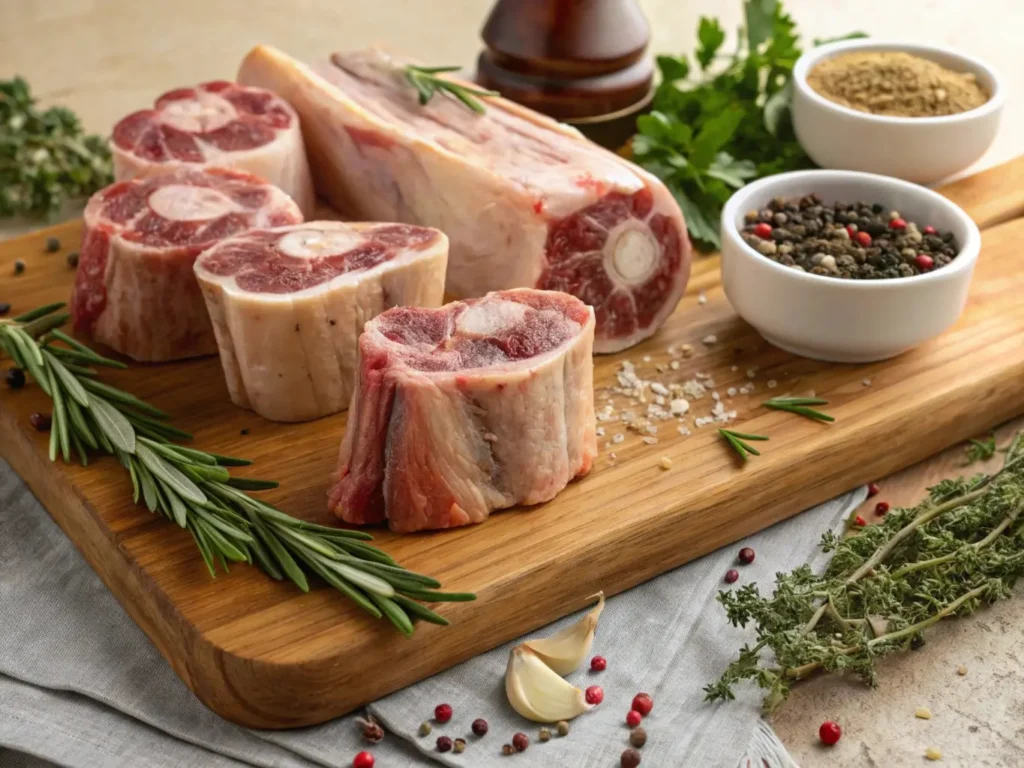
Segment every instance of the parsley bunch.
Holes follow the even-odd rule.
[[[59,212],[66,201],[87,197],[113,180],[110,151],[103,137],[85,134],[77,116],[67,108],[55,107],[40,112],[36,107],[27,82],[18,76],[11,80],[0,80],[0,219],[16,215],[43,216],[53,217]]]
[[[657,62],[663,79],[654,96],[651,113],[637,119],[638,132],[631,141],[633,160],[662,179],[668,186],[684,213],[691,238],[701,247],[716,248],[720,245],[718,228],[721,208],[734,191],[755,178],[814,165],[796,141],[789,119],[792,69],[801,52],[796,24],[777,0],[744,0],[745,25],[737,31],[737,48],[731,55],[721,53],[726,34],[719,21],[705,17],[700,19],[695,57],[700,76],[694,77],[687,57],[658,56]],[[857,32],[845,37],[864,36]]]

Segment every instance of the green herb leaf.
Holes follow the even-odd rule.
[[[698,29],[698,39],[699,43],[695,54],[702,70],[706,70],[717,54],[725,39],[725,32],[717,20],[701,16]]]
[[[656,57],[657,65],[662,77],[662,81],[666,83],[671,83],[677,80],[681,80],[686,79],[689,73],[689,63],[685,57],[675,57],[664,55],[660,55]]]
[[[134,452],[155,477],[167,484],[174,491],[185,499],[200,503],[206,502],[207,498],[203,491],[199,488],[176,468],[145,445],[140,443],[135,446]]]
[[[773,32],[774,21],[778,7],[778,0],[746,0],[744,7],[748,45],[751,51],[755,50],[760,44],[769,39]]]
[[[136,453],[136,439],[133,427],[125,416],[100,396],[94,394],[90,399],[90,410],[101,430],[115,448],[130,453]]]

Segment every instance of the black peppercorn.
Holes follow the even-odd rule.
[[[8,387],[12,389],[19,389],[23,387],[26,381],[24,371],[19,368],[12,368],[7,370],[5,377],[5,381]]]
[[[19,275],[23,274],[26,268],[26,265],[24,261],[19,259],[14,262],[14,274]]]
[[[72,251],[67,255],[66,259],[67,265],[71,268],[76,268],[79,263],[79,253],[76,251]]]
[[[60,239],[51,236],[46,239],[45,244],[45,251],[49,253],[53,253],[59,250],[61,246]]]
[[[8,302],[0,302],[0,317],[5,316],[8,314],[11,308],[11,304]]]

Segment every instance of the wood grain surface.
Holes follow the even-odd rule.
[[[748,382],[747,369],[756,368],[756,393],[730,399],[744,430],[771,435],[761,457],[740,468],[709,426],[685,437],[664,426],[654,446],[631,434],[615,447],[615,462],[604,448],[593,472],[546,505],[498,513],[481,526],[404,537],[376,530],[377,543],[406,566],[438,577],[450,591],[476,591],[477,602],[440,606],[451,627],[419,626],[412,640],[403,638],[385,622],[372,620],[332,590],[315,587],[308,595],[241,565],[212,582],[188,534],[131,503],[129,480],[116,460],[102,459],[86,469],[47,462],[46,437],[29,427],[28,414],[49,409],[48,399],[33,386],[0,394],[0,452],[22,476],[126,609],[200,699],[222,716],[245,725],[270,728],[301,726],[329,719],[576,610],[597,590],[616,593],[874,478],[891,473],[1024,412],[1024,301],[1023,219],[989,227],[1018,214],[1024,171],[1020,159],[989,173],[987,184],[959,182],[948,193],[987,228],[968,306],[959,323],[942,337],[893,360],[864,366],[840,366],[799,359],[770,346],[734,315],[718,285],[717,258],[699,259],[684,302],[653,340],[620,355],[596,358],[595,382],[599,390],[612,384],[621,360],[632,360],[642,376],[667,382],[689,380],[697,371],[713,374],[719,393]],[[256,460],[238,474],[278,479],[283,485],[264,496],[292,515],[329,524],[325,500],[345,420],[344,414],[304,425],[275,425],[231,405],[216,358],[118,371],[107,378],[170,412],[174,423],[195,433],[198,447]],[[73,277],[63,254],[77,245],[79,224],[71,223],[0,245],[0,297],[13,303],[15,313],[67,296]],[[773,394],[814,392],[828,399],[837,423],[829,426],[760,408],[769,378],[778,382]],[[655,366],[669,361],[668,346],[694,344],[696,354],[671,373],[655,374]],[[57,235],[66,246],[59,254],[44,253],[43,240]],[[10,278],[17,257],[28,264],[24,275]],[[707,348],[698,341],[713,332],[720,341]],[[707,398],[693,405],[697,414],[711,409]],[[668,472],[658,465],[664,455],[673,461]],[[708,299],[702,306],[694,296],[703,289]]]

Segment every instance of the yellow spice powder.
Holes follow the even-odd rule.
[[[808,85],[823,97],[843,106],[871,114],[911,117],[925,117],[958,114],[981,106],[991,97],[971,73],[953,71],[927,59],[901,52],[880,51],[849,52],[820,62],[812,69],[807,78]]]

